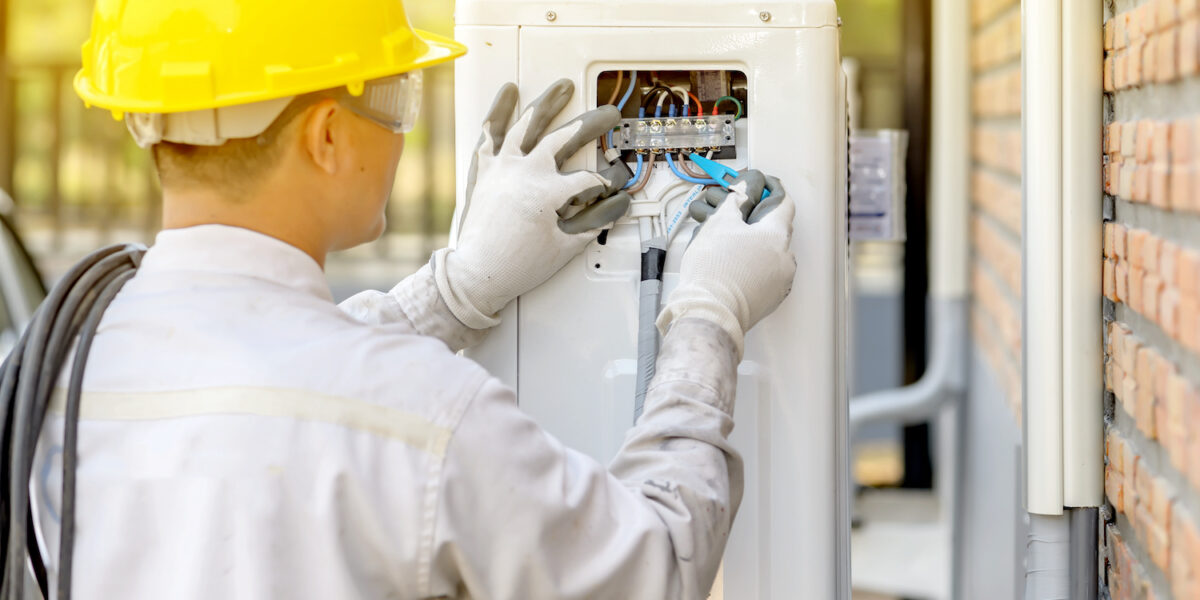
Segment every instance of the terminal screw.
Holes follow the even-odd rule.
[[[555,11],[548,11],[545,16],[546,20],[550,22],[554,22],[557,18],[557,15]]]
[[[767,11],[763,11],[759,13],[760,20],[765,23],[770,21],[772,17],[771,13]]]

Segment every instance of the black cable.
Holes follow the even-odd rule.
[[[0,598],[7,600],[24,600],[25,564],[32,566],[43,596],[48,595],[48,582],[33,522],[29,494],[29,483],[38,437],[45,419],[51,396],[76,336],[80,336],[67,392],[68,413],[64,423],[64,445],[69,444],[69,456],[64,448],[63,527],[60,532],[59,596],[69,598],[74,537],[75,475],[79,392],[90,346],[103,313],[124,284],[133,275],[145,250],[141,246],[117,245],[94,252],[72,268],[50,292],[16,346],[0,367],[0,406],[4,419],[0,450],[3,454],[0,466],[7,485],[0,486],[0,541],[5,557]]]
[[[117,294],[135,273],[136,265],[131,265],[125,269],[115,272],[114,277],[108,278],[99,286],[101,291],[83,326],[76,352],[67,393],[65,413],[62,472],[63,479],[58,574],[58,599],[69,600],[71,593],[73,558],[75,514],[75,503],[78,426],[83,378],[92,343],[102,316]]]
[[[672,105],[677,107],[677,112],[682,110],[682,102],[676,104],[677,97],[675,93],[667,87],[659,83],[654,86],[647,94],[643,96],[643,101],[641,107],[644,110],[648,110],[650,103],[651,105],[660,93],[665,93],[670,97]]]
[[[41,305],[22,337],[21,369],[14,373],[16,379],[12,395],[4,398],[3,403],[7,411],[6,420],[11,418],[11,426],[3,447],[4,461],[9,467],[6,483],[6,538],[3,583],[0,592],[4,598],[19,599],[23,596],[25,552],[21,551],[27,547],[27,501],[19,501],[26,496],[29,474],[14,455],[14,450],[25,446],[25,427],[31,407],[22,401],[35,393],[39,366],[59,308],[80,277],[99,261],[120,248],[105,248],[90,255],[70,269]]]

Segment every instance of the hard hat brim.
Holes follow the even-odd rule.
[[[89,107],[93,106],[110,110],[117,119],[128,112],[165,114],[169,113],[218,108],[298,95],[326,89],[365,83],[370,80],[435,66],[463,56],[467,51],[466,46],[451,38],[418,29],[413,31],[428,47],[426,52],[408,63],[396,65],[365,72],[354,81],[343,81],[279,87],[257,92],[223,96],[213,100],[197,102],[193,104],[174,104],[168,107],[159,102],[132,102],[127,98],[119,98],[113,95],[102,93],[81,69],[75,76],[73,83],[77,93]]]

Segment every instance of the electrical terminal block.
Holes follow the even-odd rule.
[[[659,153],[683,150],[718,151],[722,148],[736,146],[736,135],[733,115],[713,115],[688,117],[658,117],[621,120],[619,132],[614,135],[613,145],[617,150]]]

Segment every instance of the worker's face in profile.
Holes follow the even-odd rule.
[[[398,164],[404,145],[404,134],[397,134],[347,110],[345,114],[349,118],[350,140],[353,145],[350,151],[352,166],[346,171],[347,187],[341,201],[345,202],[343,216],[354,231],[346,231],[346,248],[376,240],[383,233],[386,223],[386,205],[392,189]]]

